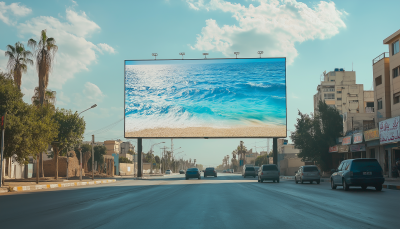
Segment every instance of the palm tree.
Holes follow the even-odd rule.
[[[38,42],[33,39],[28,40],[28,46],[34,50],[34,54],[36,59],[36,67],[38,72],[39,84],[39,99],[40,105],[43,105],[45,98],[46,89],[48,85],[50,71],[51,73],[53,63],[58,47],[54,38],[47,37],[46,30],[41,30],[41,36],[39,42]]]
[[[8,62],[7,67],[11,74],[13,75],[14,81],[17,84],[19,91],[21,86],[22,73],[26,73],[27,71],[27,64],[33,65],[33,60],[28,57],[32,57],[32,53],[28,50],[25,50],[24,46],[22,43],[18,42],[15,45],[15,47],[11,45],[7,45],[7,51],[5,52],[5,56],[9,58]]]

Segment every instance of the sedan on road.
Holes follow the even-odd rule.
[[[246,176],[253,176],[255,179],[256,174],[255,174],[256,172],[254,168],[255,167],[245,167],[245,169],[242,174],[242,175],[245,179]]]
[[[265,180],[272,180],[273,182],[277,181],[279,183],[280,180],[279,179],[280,174],[276,165],[274,164],[265,164],[260,167],[258,171],[258,182],[262,182],[261,183]]]
[[[184,170],[180,170],[179,173],[181,174],[185,174],[185,171]]]
[[[190,178],[196,178],[201,179],[200,172],[198,168],[189,168],[188,170],[187,168],[186,175],[186,180],[188,180]]]
[[[204,178],[206,178],[208,176],[212,176],[217,177],[217,173],[215,169],[212,167],[208,167],[210,168],[206,168],[206,170],[204,172]]]
[[[311,185],[314,181],[318,184],[320,184],[320,173],[317,166],[313,165],[305,165],[307,166],[303,166],[299,167],[299,170],[295,172],[295,182],[296,184],[299,182],[303,184],[304,181],[309,182],[310,182]]]
[[[385,180],[383,176],[383,171],[379,163],[376,159],[348,159],[350,160],[345,160],[339,165],[338,169],[333,169],[331,177],[331,188],[335,190],[337,186],[343,186],[344,191],[348,191],[350,186],[361,186],[364,191],[368,186],[373,186],[378,191],[382,191],[382,186]]]
[[[172,174],[172,171],[170,170],[166,170],[165,174]]]

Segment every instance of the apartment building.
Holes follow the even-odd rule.
[[[133,151],[134,153],[135,149],[135,145],[134,147],[130,142],[122,142],[120,145],[122,155],[123,154],[129,154],[129,151]]]
[[[104,145],[106,148],[107,155],[119,154],[121,151],[120,144],[121,146],[122,141],[120,140],[106,140],[105,142],[104,140]]]
[[[373,70],[373,82],[375,95],[374,97],[376,113],[375,120],[375,128],[369,130],[364,132],[364,137],[367,143],[367,152],[376,157],[383,168],[385,173],[390,177],[391,177],[390,171],[397,158],[400,158],[400,146],[399,142],[400,136],[400,128],[398,124],[400,120],[400,56],[399,51],[400,29],[383,40],[383,44],[388,45],[388,51],[381,54],[372,60]]]

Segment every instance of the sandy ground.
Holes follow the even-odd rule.
[[[194,137],[192,138],[201,137],[286,137],[286,126],[264,126],[262,127],[247,127],[225,128],[198,127],[180,128],[172,129],[174,128],[169,128],[147,129],[139,131],[131,132],[126,132],[125,137],[189,137]]]

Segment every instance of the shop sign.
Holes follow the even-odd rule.
[[[375,129],[369,130],[364,132],[364,137],[365,141],[369,141],[379,139],[379,129],[377,128]]]
[[[396,117],[379,122],[379,129],[380,143],[386,143],[395,142],[399,141],[400,137],[399,134],[399,117],[400,116]]]
[[[351,137],[353,136],[346,136],[348,137],[343,137],[342,144],[343,145],[350,145],[351,143]]]
[[[338,140],[339,143],[342,143],[343,139],[343,137],[339,137]]]
[[[347,145],[339,145],[338,150],[339,153],[347,153],[349,150],[349,146]]]
[[[358,143],[362,143],[363,141],[363,134],[361,133],[355,133],[357,134],[353,134],[353,142],[354,144]]]
[[[359,144],[357,145],[351,145],[350,147],[350,151],[353,152],[366,151],[365,144]]]
[[[334,152],[338,152],[338,146],[336,145],[334,146],[329,147],[329,151],[330,153]]]

